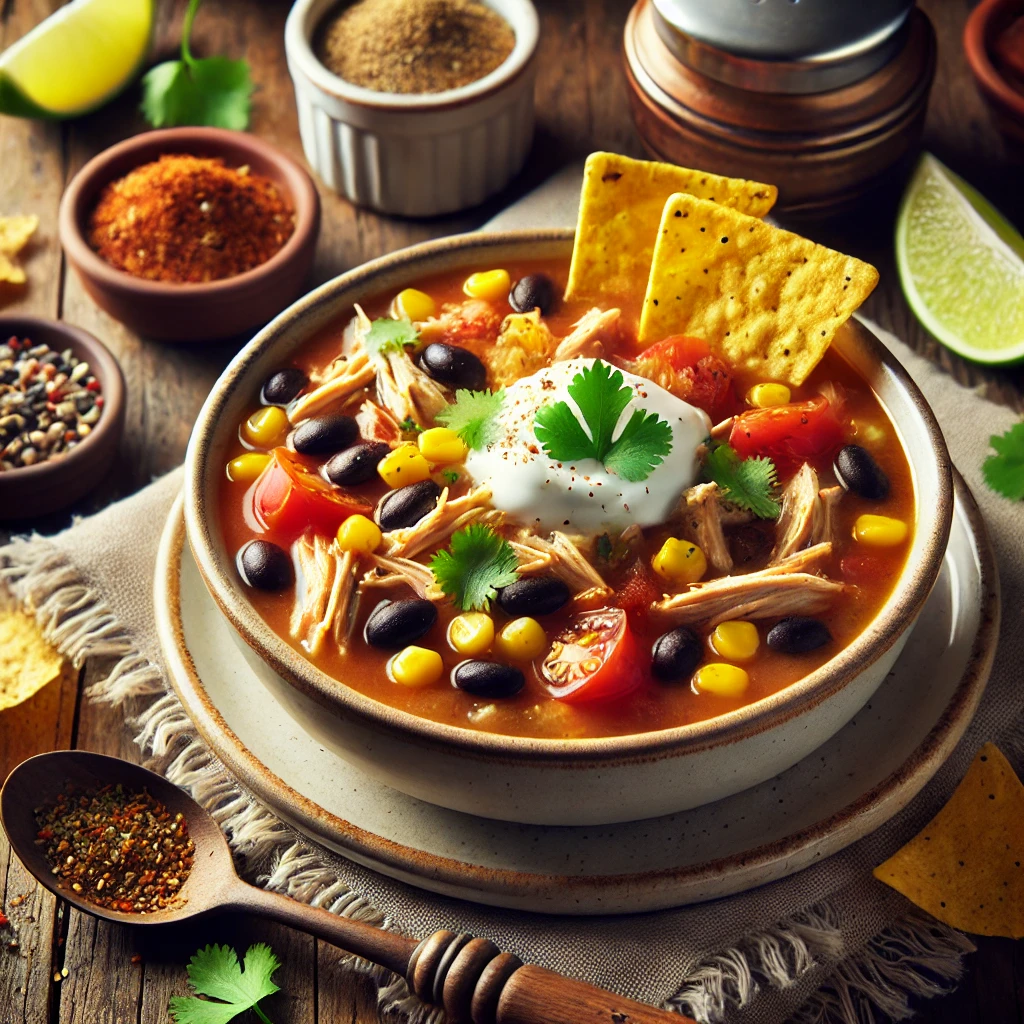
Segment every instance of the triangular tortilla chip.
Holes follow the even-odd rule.
[[[64,659],[44,638],[34,619],[12,607],[0,607],[0,711],[22,703],[47,684],[59,676]]]
[[[665,204],[638,333],[642,343],[650,343],[676,333],[702,338],[728,365],[766,380],[800,386],[821,359],[836,332],[875,287],[879,275],[872,266],[730,208],[679,193]]]
[[[565,298],[616,299],[631,293],[638,295],[648,278],[664,203],[673,193],[684,192],[761,217],[771,209],[778,195],[775,186],[688,169],[665,163],[638,160],[610,153],[593,152],[586,161],[575,242]]]
[[[951,926],[974,934],[1024,938],[1024,787],[997,746],[987,743],[980,749],[972,765],[946,805],[921,833],[874,870],[875,877],[897,890],[934,917]]]
[[[24,270],[13,261],[12,257],[18,254],[38,227],[39,222],[38,215],[30,215],[0,216],[0,283],[25,284],[26,278]]]

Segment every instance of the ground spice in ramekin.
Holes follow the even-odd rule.
[[[37,844],[43,846],[54,875],[81,897],[98,906],[126,913],[151,913],[180,903],[180,891],[193,866],[194,846],[182,814],[174,814],[147,792],[130,792],[119,786],[107,786],[93,793],[59,795],[54,805],[36,810]]]
[[[162,156],[157,160],[139,167],[106,186],[89,218],[88,239],[90,246],[109,264],[140,278],[171,283],[204,283],[232,277],[261,265],[279,251],[295,230],[294,212],[272,180],[250,172],[248,168],[227,168],[223,160],[175,154]]]
[[[515,46],[515,32],[502,16],[477,0],[360,0],[328,20],[320,38],[319,57],[331,71],[352,84],[382,92],[406,94],[439,92],[464,86],[487,75],[506,60]]]

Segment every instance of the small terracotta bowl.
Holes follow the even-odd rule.
[[[143,337],[172,341],[211,340],[235,335],[265,324],[304,291],[313,260],[320,222],[320,199],[309,175],[293,160],[260,139],[246,133],[210,128],[177,128],[139,134],[100,153],[77,173],[64,193],[59,214],[59,234],[69,263],[77,272],[87,292],[100,307]],[[111,266],[92,250],[86,239],[87,221],[103,187],[141,165],[171,153],[223,158],[228,167],[250,166],[253,172],[273,180],[290,200],[296,215],[295,231],[283,247],[265,263],[242,274],[219,281],[201,284],[174,284],[140,279]]]
[[[41,516],[70,505],[91,490],[104,476],[114,461],[123,432],[125,415],[125,383],[119,364],[107,348],[91,334],[65,323],[30,317],[0,317],[0,345],[11,337],[28,338],[37,344],[45,344],[58,353],[69,347],[76,357],[88,363],[93,374],[100,383],[104,400],[103,411],[93,431],[68,453],[52,460],[21,468],[0,472],[0,520],[24,519]]]
[[[1024,0],[983,0],[966,21],[963,40],[966,56],[980,92],[992,111],[996,124],[1007,136],[1020,145],[1024,145],[1024,93],[1014,88],[994,58],[993,48],[1000,34],[1018,17],[1024,17]]]

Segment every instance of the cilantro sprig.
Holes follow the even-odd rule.
[[[1016,424],[1003,434],[990,436],[989,444],[997,453],[986,458],[982,466],[982,470],[985,481],[989,488],[1009,499],[1019,501],[1024,500],[1024,421]]]
[[[704,474],[709,480],[717,483],[722,490],[723,498],[739,508],[747,510],[764,519],[777,519],[781,511],[779,502],[776,496],[777,484],[777,470],[770,458],[758,457],[741,460],[737,452],[726,443],[713,447],[704,460]]]
[[[462,611],[487,610],[498,590],[515,582],[518,578],[517,570],[518,560],[512,545],[486,524],[473,523],[451,535],[449,550],[439,550],[428,564],[440,588]]]
[[[468,447],[475,450],[483,449],[493,438],[494,421],[503,404],[505,397],[505,388],[495,392],[460,389],[456,392],[456,401],[438,412],[435,417],[436,422],[455,431]]]
[[[397,352],[407,348],[415,348],[419,342],[418,332],[410,321],[402,319],[379,318],[372,321],[371,327],[364,338],[365,347],[371,357],[384,355],[389,352]]]
[[[190,51],[190,37],[193,23],[202,0],[190,0],[183,24],[180,60],[168,61],[155,66],[142,78],[143,96],[141,109],[147,121],[156,128],[178,125],[205,125],[241,131],[248,127],[253,86],[248,63],[243,60],[233,61],[223,57],[195,58]]]
[[[282,965],[268,945],[260,943],[250,946],[241,965],[234,950],[230,946],[209,945],[197,952],[191,959],[187,968],[188,978],[196,995],[172,997],[168,1009],[176,1024],[226,1024],[250,1008],[264,1024],[272,1024],[258,1003],[280,989],[272,980],[272,975]],[[199,994],[210,998],[200,1000]]]
[[[574,376],[567,390],[584,418],[586,430],[567,403],[562,401],[538,409],[534,422],[534,432],[548,456],[559,462],[571,462],[591,458],[602,462],[606,469],[631,482],[645,480],[672,450],[672,432],[669,423],[656,414],[636,408],[616,438],[614,431],[622,414],[634,396],[633,389],[625,385],[622,373],[603,361],[598,360]]]

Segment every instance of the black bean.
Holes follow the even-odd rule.
[[[782,619],[769,631],[766,643],[771,650],[785,654],[803,654],[817,649],[832,641],[832,637],[826,625],[818,619],[804,616],[793,616]]]
[[[307,375],[297,368],[287,368],[276,372],[266,379],[261,390],[261,400],[264,405],[286,405],[298,396],[308,382]]]
[[[658,679],[665,682],[676,682],[690,677],[703,659],[703,645],[697,634],[687,626],[680,626],[661,635],[654,643],[652,649],[652,673]]]
[[[511,616],[542,616],[551,614],[561,608],[569,601],[571,596],[568,586],[560,579],[554,576],[538,576],[521,579],[500,590],[498,594],[498,601],[503,610]]]
[[[374,441],[357,444],[333,456],[324,466],[324,473],[328,480],[339,486],[352,486],[365,483],[377,477],[377,465],[391,450],[389,444]]]
[[[426,480],[390,491],[381,498],[376,510],[376,520],[382,529],[388,531],[412,526],[434,509],[442,489],[432,480]]]
[[[367,643],[378,648],[400,649],[421,638],[432,628],[438,617],[436,606],[430,601],[419,599],[409,599],[392,602],[383,600],[370,614],[364,630],[364,637]]]
[[[845,446],[839,451],[834,464],[834,471],[841,485],[846,489],[868,500],[877,501],[884,500],[890,493],[890,483],[887,476],[870,453],[859,445],[851,444]]]
[[[509,303],[516,312],[525,313],[538,307],[542,315],[546,315],[552,310],[555,300],[555,288],[550,278],[543,274],[532,274],[519,279],[512,288],[509,295]]]
[[[469,660],[459,664],[454,671],[452,678],[455,686],[475,696],[489,699],[511,697],[521,691],[525,684],[525,677],[522,671],[516,667],[504,664],[479,660]]]
[[[431,377],[450,388],[463,388],[471,390],[484,390],[487,384],[487,374],[485,366],[479,358],[467,349],[461,347],[439,342],[435,342],[426,346],[420,357],[421,368]]]
[[[253,588],[270,591],[279,591],[290,585],[294,578],[294,569],[288,553],[276,544],[263,540],[252,540],[245,544],[238,553],[236,562],[239,573],[245,583]]]
[[[307,419],[300,423],[291,434],[290,443],[295,451],[305,454],[333,454],[351,445],[358,438],[358,425],[353,417],[342,415],[325,415]]]

